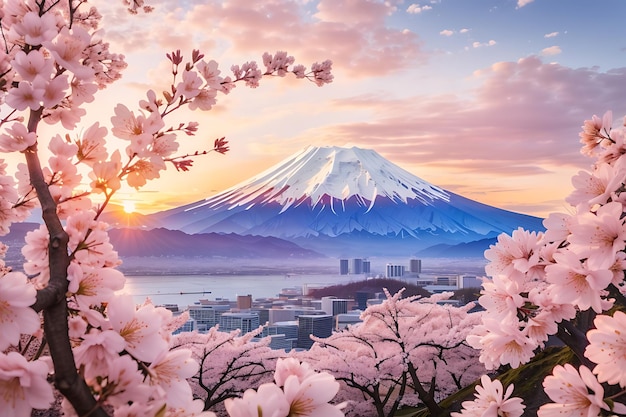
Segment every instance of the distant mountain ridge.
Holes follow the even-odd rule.
[[[347,148],[329,146],[325,147],[309,147],[255,176],[209,198],[147,216],[149,223],[191,234],[200,233],[234,233],[242,235],[272,236],[291,241],[301,246],[327,255],[346,256],[370,256],[392,254],[401,255],[414,254],[428,247],[439,244],[452,245],[493,238],[503,232],[510,233],[518,227],[536,231],[543,230],[542,219],[489,206],[466,198],[433,185],[392,163],[374,151],[355,147]]]
[[[144,230],[124,228],[120,229],[111,229],[109,233],[110,241],[121,256],[134,256],[143,257],[150,256],[165,257],[169,256],[200,257],[249,258],[262,258],[266,259],[275,258],[306,259],[322,258],[324,255],[302,248],[295,244],[278,238],[257,236],[243,236],[235,234],[224,234],[210,233],[190,235],[180,231],[159,228]]]

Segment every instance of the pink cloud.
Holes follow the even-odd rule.
[[[626,67],[603,73],[587,68],[573,69],[556,64],[544,64],[540,58],[532,56],[515,62],[500,62],[476,74],[483,81],[470,98],[451,95],[431,96],[416,96],[405,99],[391,99],[381,95],[358,96],[336,101],[331,105],[338,111],[345,109],[369,109],[373,116],[370,121],[335,125],[318,132],[320,137],[332,138],[335,143],[354,143],[379,150],[393,160],[433,167],[453,167],[458,171],[471,173],[480,172],[513,177],[524,175],[541,175],[546,173],[546,167],[587,167],[592,162],[581,155],[578,134],[583,121],[612,108],[617,118],[626,112],[626,108],[619,93],[619,86],[626,84]]]
[[[558,55],[559,54],[562,52],[561,48],[558,46],[552,46],[542,49],[541,54],[541,55],[546,56]]]
[[[387,18],[398,11],[397,5],[401,1],[383,2],[372,0],[320,0],[317,4],[283,0],[252,2],[248,0],[191,0],[184,9],[178,2],[155,0],[151,3],[158,8],[158,13],[129,17],[122,7],[103,4],[108,21],[107,39],[127,53],[160,50],[167,51],[175,49],[187,50],[197,48],[210,55],[232,52],[256,58],[266,51],[286,50],[305,65],[331,58],[336,70],[344,70],[348,76],[381,76],[424,63],[429,55],[424,49],[422,42],[414,31],[387,27]]]

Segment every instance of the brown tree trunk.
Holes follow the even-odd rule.
[[[24,151],[28,168],[31,183],[35,190],[42,209],[42,217],[50,236],[49,253],[50,280],[47,288],[38,291],[36,303],[32,306],[36,311],[43,311],[44,325],[44,333],[47,341],[54,366],[54,372],[55,384],[58,389],[70,402],[80,417],[107,417],[108,415],[98,404],[84,380],[77,372],[68,332],[68,315],[66,295],[68,286],[67,275],[67,269],[69,265],[68,242],[69,238],[58,217],[56,204],[52,197],[46,184],[38,155],[37,144]],[[41,119],[42,109],[35,111],[31,110],[28,125],[29,132],[36,132],[38,124]]]

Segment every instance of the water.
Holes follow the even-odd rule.
[[[273,275],[230,275],[170,275],[156,276],[152,275],[138,276],[127,276],[125,288],[122,292],[132,295],[137,304],[143,303],[148,296],[154,304],[177,304],[181,308],[192,305],[202,299],[213,300],[217,298],[225,298],[234,301],[238,295],[252,295],[252,299],[271,297],[275,297],[285,288],[297,288],[302,290],[303,286],[316,287],[323,287],[366,279],[364,276],[287,274]]]

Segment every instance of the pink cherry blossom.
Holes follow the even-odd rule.
[[[213,89],[201,89],[198,93],[189,104],[189,109],[194,110],[199,109],[203,111],[207,111],[211,109],[213,105],[215,105],[217,101],[216,99],[217,91],[219,90]]]
[[[98,84],[88,81],[76,78],[73,78],[70,84],[71,88],[71,95],[74,105],[78,106],[84,103],[89,103],[93,102],[95,98],[94,95],[98,90]]]
[[[30,279],[38,289],[47,286],[49,278],[48,251],[49,239],[49,234],[44,224],[37,229],[28,232],[25,237],[25,244],[21,250],[22,254],[25,258],[24,271],[30,275],[35,277]]]
[[[24,36],[24,39],[27,44],[34,46],[40,45],[45,42],[52,40],[56,36],[58,32],[56,24],[56,16],[52,13],[46,13],[41,16],[32,10],[24,15],[22,19],[14,24],[13,28],[20,36]]]
[[[326,60],[321,63],[314,63],[311,67],[312,76],[313,80],[318,87],[320,87],[333,81],[334,77],[331,73],[332,67],[332,60]]]
[[[590,308],[599,313],[603,311],[606,306],[603,303],[601,291],[609,285],[613,278],[613,273],[607,269],[603,268],[596,269],[586,261],[581,261],[582,257],[572,251],[566,250],[560,253],[555,253],[554,257],[557,263],[546,266],[546,278],[548,282],[554,284],[551,293],[555,302],[563,304],[572,303],[582,310],[586,310]]]
[[[62,157],[65,159],[70,159],[76,155],[78,149],[77,145],[68,142],[58,134],[51,138],[47,148],[57,157]]]
[[[262,415],[264,417],[284,417],[289,415],[290,409],[290,405],[286,399],[282,390],[276,385],[272,383],[268,383],[260,385],[257,391],[250,389],[245,391],[242,398],[226,399],[224,404],[230,417],[258,417]]]
[[[165,163],[162,158],[155,156],[148,159],[142,159],[135,162],[129,169],[127,180],[128,185],[137,189],[143,186],[150,180],[157,178],[161,175],[158,173],[166,168]]]
[[[29,307],[35,302],[36,296],[36,290],[23,273],[19,272],[10,272],[0,277],[0,351],[3,351],[12,345],[17,345],[21,334],[32,334],[40,328],[40,319],[37,313]]]
[[[105,146],[105,138],[107,134],[107,128],[101,127],[99,123],[97,121],[85,130],[81,138],[76,140],[77,150],[76,155],[79,161],[93,167],[93,163],[105,161],[108,155]]]
[[[467,341],[469,345],[476,349],[480,349],[481,353],[479,359],[481,363],[484,363],[487,369],[493,369],[505,364],[509,364],[513,367],[518,367],[521,363],[526,363],[534,356],[533,352],[537,346],[536,341],[527,338],[523,330],[520,330],[521,325],[517,322],[501,322],[495,318],[483,317],[483,324],[476,327],[473,333],[467,336]]]
[[[527,280],[533,277],[537,270],[542,268],[539,257],[539,251],[541,240],[544,234],[533,232],[529,232],[520,228],[512,232],[511,236],[504,234],[498,235],[498,242],[485,251],[485,258],[490,261],[485,268],[486,273],[491,276],[502,274],[506,276],[510,279],[522,284]]]
[[[16,54],[12,63],[13,67],[22,80],[32,82],[38,76],[47,79],[51,78],[54,68],[54,64],[53,60],[46,58],[41,50],[31,50],[27,55],[24,51],[20,50]]]
[[[64,74],[56,77],[51,80],[47,80],[39,76],[35,78],[33,85],[43,89],[43,94],[42,98],[43,106],[47,108],[52,108],[61,103],[64,98],[69,87],[68,76]]]
[[[71,130],[75,129],[77,124],[86,113],[86,110],[79,107],[70,100],[66,98],[63,103],[65,105],[60,105],[52,109],[45,109],[43,119],[48,124],[55,124],[60,122],[65,129]]]
[[[69,285],[68,289],[69,295],[74,297],[78,305],[83,308],[108,302],[116,291],[120,290],[124,287],[125,279],[124,275],[118,270],[111,268],[81,266],[76,263],[72,263],[68,268],[68,275]]]
[[[117,295],[109,302],[107,310],[112,328],[118,332],[126,341],[126,350],[139,360],[146,362],[152,362],[164,351],[168,348],[167,343],[160,334],[161,321],[158,315],[154,311],[155,307],[152,305],[145,305],[136,310],[131,295]]]
[[[554,403],[545,404],[541,406],[537,413],[538,417],[561,417],[564,415],[575,417],[579,416],[581,417],[598,416],[601,410],[611,410],[605,402],[603,398],[604,394],[604,389],[587,367],[581,366],[578,371],[571,364],[565,364],[564,366],[558,365],[553,369],[553,374],[546,377],[543,383],[544,389],[546,393]]]
[[[289,375],[285,381],[284,388],[285,398],[289,404],[289,416],[310,417],[343,417],[344,414],[339,407],[328,403],[337,393],[339,389],[339,384],[332,375],[326,372],[321,372],[310,375],[302,380],[300,380],[298,375]]]
[[[159,113],[154,111],[147,118],[142,114],[136,115],[123,105],[119,104],[115,107],[115,115],[110,119],[113,126],[111,131],[118,138],[130,140],[131,144],[127,147],[127,154],[130,156],[136,155],[140,157],[145,157],[148,151],[148,147],[152,145],[154,136],[160,129],[164,127],[164,123]]]
[[[143,403],[147,402],[151,394],[151,390],[144,382],[144,376],[138,368],[138,363],[128,355],[115,356],[111,361],[107,362],[107,372],[104,374],[105,378],[98,378],[91,381],[91,386],[99,397],[108,403],[117,406],[131,402],[135,402]]]
[[[112,330],[106,330],[102,331],[95,329],[91,329],[83,338],[81,344],[74,349],[74,355],[77,365],[82,368],[86,379],[91,380],[107,374],[108,370],[108,364],[114,360],[125,347],[125,341],[118,333]]]
[[[119,175],[122,167],[121,162],[121,154],[116,150],[111,156],[110,161],[102,161],[93,163],[92,167],[93,171],[88,175],[92,180],[90,185],[93,191],[98,193],[102,192],[107,193],[111,191],[116,191],[121,187],[121,183],[118,175]]]
[[[626,132],[622,129],[612,129],[610,135],[611,141],[604,141],[604,143],[608,142],[608,146],[605,147],[604,151],[598,154],[598,163],[611,164],[618,163],[622,155],[626,154]]]
[[[219,76],[221,72],[218,68],[218,63],[212,59],[208,63],[202,59],[196,64],[196,68],[205,80],[208,88],[215,90],[220,90],[222,78]]]
[[[37,136],[35,132],[28,132],[27,128],[21,123],[13,123],[10,127],[6,128],[6,133],[0,134],[0,150],[4,152],[13,152],[18,151],[20,152],[35,144],[37,140]]]
[[[198,370],[198,363],[191,356],[191,351],[186,349],[181,349],[170,351],[164,350],[150,365],[148,368],[149,381],[152,386],[157,387],[163,398],[165,398],[167,405],[173,407],[183,407],[193,398],[191,388],[186,379],[190,378],[195,375]]]
[[[583,213],[577,216],[576,222],[573,223],[571,227],[572,235],[569,236],[568,240],[572,245],[573,250],[583,258],[588,258],[592,257],[601,259],[608,258],[613,259],[616,252],[623,250],[626,246],[626,225],[622,219],[623,207],[621,203],[617,202],[611,202],[601,206],[595,213]]]
[[[617,310],[612,317],[607,315],[600,315],[595,318],[594,324],[596,328],[587,332],[587,337],[590,343],[585,350],[585,356],[597,364],[593,369],[593,373],[597,375],[599,382],[607,382],[610,384],[619,384],[622,388],[626,388],[626,313]]]
[[[596,148],[602,141],[610,128],[610,123],[607,127],[603,125],[603,119],[594,114],[592,119],[583,121],[582,132],[578,135],[581,137],[580,142],[584,145],[581,151],[584,154],[593,155]],[[607,122],[611,117],[607,117],[608,111],[604,118]],[[606,129],[603,133],[603,127]]]
[[[16,109],[22,111],[27,109],[36,110],[40,109],[44,93],[44,89],[42,86],[34,87],[32,83],[25,81],[20,81],[17,87],[10,89],[5,99],[7,104]]]
[[[8,354],[0,353],[0,407],[12,417],[30,417],[32,409],[47,409],[54,400],[52,388],[47,380],[49,369],[48,365],[41,360],[29,362],[21,355],[16,352],[9,352]]]
[[[179,144],[174,134],[164,134],[156,137],[153,142],[151,149],[151,153],[160,158],[165,158],[171,155],[178,150]],[[160,164],[158,160],[154,162],[161,167],[158,169],[165,169],[165,166]]]
[[[94,75],[94,71],[90,66],[82,64],[83,52],[89,45],[91,41],[91,35],[83,28],[79,26],[74,26],[71,30],[67,27],[63,27],[56,37],[51,41],[41,42],[51,53],[57,64],[67,69],[73,73],[75,77],[84,80],[91,80]]]
[[[283,51],[279,51],[273,56],[267,52],[263,54],[263,62],[266,67],[266,73],[272,73],[276,72],[277,75],[282,77],[286,75],[288,71],[288,67],[293,64],[295,60],[293,56],[288,56],[287,52]]]
[[[307,362],[301,362],[295,358],[279,358],[277,361],[274,376],[275,383],[279,386],[283,386],[286,380],[290,376],[296,376],[300,382],[316,373]]]
[[[81,338],[85,335],[87,328],[87,323],[82,316],[71,316],[68,320],[69,334],[70,338],[76,340]]]
[[[562,213],[551,213],[547,218],[543,220],[543,224],[547,229],[544,235],[547,242],[562,242],[566,240],[571,233],[571,226],[575,219],[573,215]]]
[[[508,386],[505,392],[501,382],[496,379],[492,381],[488,376],[484,375],[481,378],[481,385],[476,386],[475,400],[471,401],[466,401],[462,403],[463,409],[460,413],[451,413],[451,417],[495,417],[499,416],[514,417],[519,417],[523,415],[525,407],[522,403],[522,399],[515,397],[511,397],[515,386],[512,384]]]
[[[518,310],[524,303],[523,298],[519,295],[520,291],[520,285],[515,281],[510,280],[506,277],[501,275],[496,275],[490,280],[485,278],[482,283],[483,289],[479,299],[479,303],[492,314],[503,320],[516,320]]]
[[[584,171],[580,171],[577,175],[572,178],[572,183],[576,189],[565,200],[573,206],[581,205],[582,208],[587,209],[592,207],[596,204],[605,204],[613,192],[617,190],[626,175],[626,165],[622,159],[613,165],[601,164],[591,173]]]
[[[191,71],[185,70],[182,74],[182,80],[176,87],[176,93],[173,99],[175,101],[182,97],[186,99],[192,99],[200,93],[200,88],[202,84],[202,80],[195,71]]]

